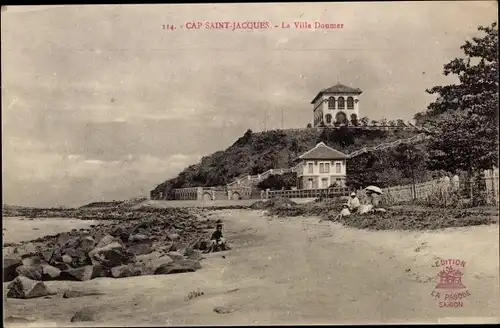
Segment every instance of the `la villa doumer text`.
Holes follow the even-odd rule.
[[[233,31],[240,30],[263,30],[276,28],[281,29],[302,29],[306,30],[323,29],[343,29],[345,24],[333,23],[326,23],[314,21],[315,22],[301,21],[296,21],[292,23],[282,22],[278,24],[274,24],[268,21],[189,21],[181,25],[181,29],[194,30],[198,30],[202,29],[209,30],[229,30]],[[163,25],[163,29],[168,29],[173,30],[178,29],[174,24]]]

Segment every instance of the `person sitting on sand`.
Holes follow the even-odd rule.
[[[226,241],[222,234],[222,224],[217,224],[216,229],[213,233],[207,249],[204,253],[208,253],[214,251],[216,247],[220,247],[223,250],[227,249],[226,248]]]
[[[360,206],[360,201],[357,196],[355,192],[353,192],[352,194],[351,192],[350,198],[348,204],[349,202],[349,208],[351,212],[357,212]]]
[[[346,204],[342,204],[342,209],[339,214],[335,217],[335,220],[337,220],[343,217],[349,216],[351,214],[349,210],[349,205],[348,203]]]

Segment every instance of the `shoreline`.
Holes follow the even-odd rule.
[[[42,321],[64,326],[70,325],[69,318],[82,307],[90,306],[98,315],[92,325],[121,326],[141,325],[258,324],[367,323],[382,322],[391,323],[403,320],[436,323],[444,317],[488,317],[487,322],[496,322],[494,316],[499,305],[496,296],[498,289],[498,268],[493,262],[498,256],[498,246],[491,247],[498,236],[498,225],[465,228],[466,231],[434,231],[430,233],[389,231],[365,231],[329,222],[319,223],[319,216],[285,218],[264,216],[262,211],[224,210],[211,212],[210,218],[222,219],[225,233],[232,248],[229,252],[208,254],[201,262],[202,269],[192,273],[121,278],[98,278],[83,282],[51,281],[46,284],[59,292],[69,289],[98,290],[106,295],[85,297],[66,300],[54,295],[51,300],[39,299],[26,300],[6,299],[5,314],[35,319],[39,327]],[[470,300],[460,309],[441,309],[429,295],[436,284],[433,280],[422,282],[436,274],[436,268],[432,267],[434,256],[445,258],[459,258],[467,262],[465,283],[471,292]],[[203,291],[204,295],[191,299],[186,296],[196,290]],[[457,250],[449,240],[462,240],[462,247]],[[213,312],[218,307],[229,309],[227,315]],[[127,283],[127,295],[123,294],[123,283]],[[380,307],[368,307],[378,303]]]

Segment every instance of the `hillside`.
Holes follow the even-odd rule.
[[[332,147],[348,154],[363,147],[372,146],[405,138],[409,138],[416,134],[416,131],[400,129],[382,130],[356,129],[347,127],[342,127],[337,129],[325,130],[308,129],[298,130],[280,130],[257,133],[253,133],[250,129],[232,145],[224,151],[218,151],[209,156],[203,157],[198,164],[190,166],[184,170],[175,178],[166,181],[158,185],[151,193],[151,198],[156,199],[162,190],[170,200],[173,196],[172,189],[189,187],[225,185],[239,176],[246,174],[258,174],[272,168],[282,168],[291,167],[297,157],[314,146],[321,141]],[[384,167],[391,166],[394,162],[391,158],[390,151],[382,151],[385,157],[382,164],[377,165],[378,156],[369,154],[360,156],[353,160],[368,168],[379,171]],[[403,174],[396,174],[399,183]],[[366,158],[366,160],[359,162],[359,158]],[[393,171],[386,176],[394,175]],[[348,176],[349,170],[350,165],[348,162]],[[356,170],[363,169],[358,166]],[[368,179],[374,179],[368,175]]]

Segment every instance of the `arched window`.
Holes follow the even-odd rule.
[[[334,97],[330,97],[328,100],[328,108],[331,109],[335,109],[335,99]]]
[[[336,119],[336,123],[339,124],[347,124],[347,118],[345,114],[346,113],[340,112],[338,114],[337,112]]]
[[[339,97],[338,100],[338,109],[341,110],[345,109],[345,101],[343,97]]]
[[[327,124],[331,124],[332,116],[330,114],[326,114],[325,116],[326,122]]]
[[[354,101],[353,97],[348,97],[347,100],[347,109],[349,110],[353,110],[354,108]]]

